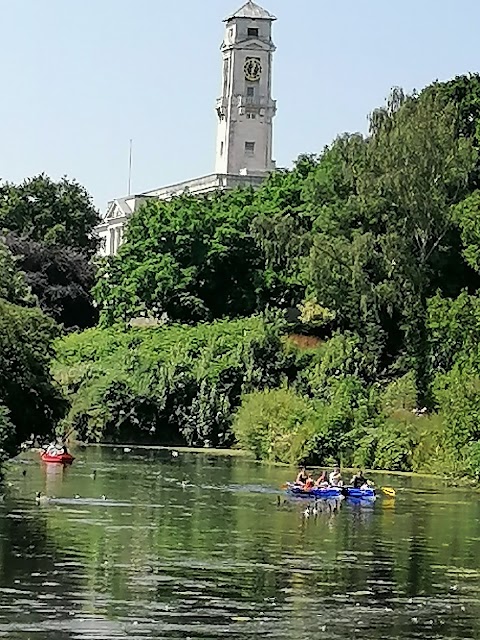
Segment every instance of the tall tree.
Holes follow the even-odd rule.
[[[26,239],[9,232],[6,238],[7,245],[16,256],[16,267],[21,269],[24,274],[25,280],[36,298],[41,309],[58,323],[68,329],[82,329],[94,326],[98,319],[98,314],[93,302],[91,291],[95,282],[95,267],[85,254],[70,248]]]
[[[48,318],[37,308],[31,308],[36,302],[25,280],[24,274],[17,269],[16,261],[6,245],[0,241],[0,462],[4,457],[16,454],[20,444],[33,432],[38,435],[45,435],[51,432],[59,418],[63,415],[65,405],[60,393],[54,384],[50,372],[53,338],[57,336],[58,332],[54,322]]]
[[[318,160],[316,156],[303,155],[298,158],[293,169],[273,172],[255,195],[253,206],[256,214],[252,223],[252,232],[262,256],[264,264],[265,292],[264,303],[281,308],[297,306],[304,298],[305,286],[302,276],[302,261],[309,251],[312,220],[305,208],[304,189],[308,176],[317,168]]]
[[[94,324],[97,317],[91,294],[94,281],[94,268],[90,263],[99,243],[93,231],[100,218],[86,190],[77,183],[64,178],[56,183],[43,174],[17,185],[7,183],[0,186],[0,230],[6,237],[8,245],[17,258],[19,267],[26,273],[27,281],[36,296],[42,310],[67,328],[83,328]]]
[[[476,153],[471,140],[458,135],[458,110],[455,104],[447,102],[443,96],[430,93],[406,99],[401,90],[392,92],[387,108],[374,113],[372,119],[372,135],[369,147],[369,175],[366,181],[367,188],[375,190],[388,205],[385,228],[396,239],[394,248],[403,259],[396,269],[400,274],[399,282],[404,296],[403,312],[406,328],[406,347],[417,375],[417,383],[422,401],[426,400],[428,388],[427,368],[426,301],[433,293],[431,289],[433,268],[442,269],[442,253],[449,253],[448,235],[453,226],[452,206],[463,198],[468,190],[468,179],[476,160]]]
[[[332,308],[344,328],[353,328],[386,351],[396,350],[391,355],[396,358],[405,349],[408,364],[415,369],[422,402],[426,399],[428,386],[426,371],[426,301],[438,286],[447,287],[452,263],[461,261],[458,242],[454,242],[455,228],[451,207],[467,194],[469,175],[476,161],[476,154],[471,140],[458,135],[458,115],[456,107],[439,94],[429,92],[408,98],[399,90],[394,90],[386,107],[372,113],[370,138],[353,158],[345,153],[340,156],[340,176],[350,177],[347,190],[337,178],[339,196],[326,205],[318,195],[318,188],[313,191],[312,203],[319,211],[315,227],[320,233],[315,236],[309,271],[313,288],[319,302]]]
[[[99,215],[93,204],[92,199],[84,188],[76,182],[63,177],[58,183],[43,174],[29,179],[18,185],[7,183],[0,186],[0,229],[9,230],[26,239],[73,248],[90,256],[96,252],[98,243],[93,233],[94,228],[99,222]]]
[[[126,234],[126,241],[117,256],[107,261],[101,268],[95,290],[95,296],[101,310],[102,320],[108,324],[120,320],[126,321],[141,314],[157,317],[167,314],[170,319],[185,322],[199,321],[228,316],[249,315],[257,309],[263,286],[261,257],[251,233],[253,190],[246,189],[227,193],[216,193],[206,197],[182,196],[167,202],[163,201],[148,202],[130,220]]]

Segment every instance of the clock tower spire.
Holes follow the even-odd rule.
[[[272,28],[275,17],[251,0],[226,19],[225,37],[221,47],[223,59],[223,77],[221,97],[217,101],[218,127],[216,157],[216,174],[264,174],[274,169],[273,152],[273,119],[276,113],[276,103],[272,98],[272,65],[275,48],[272,38]]]

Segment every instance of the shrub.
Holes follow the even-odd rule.
[[[216,446],[233,444],[232,413],[240,403],[241,394],[260,389],[278,387],[284,378],[295,375],[295,355],[285,353],[281,339],[282,325],[268,323],[258,316],[249,319],[202,324],[195,327],[181,326],[125,330],[118,328],[88,330],[81,334],[73,334],[57,342],[57,358],[53,368],[56,379],[60,382],[72,403],[65,428],[76,428],[83,439],[95,441],[109,439],[140,440],[154,442],[172,442],[202,445],[207,439]]]
[[[244,397],[242,404],[235,417],[233,429],[239,445],[253,453],[257,459],[294,463],[303,458],[307,452],[305,447],[315,433],[315,417],[312,403],[307,399],[288,389],[277,389],[251,393]]]
[[[50,361],[52,354],[51,342],[57,331],[56,326],[37,309],[29,309],[20,307],[0,299],[0,403],[9,410],[8,418],[4,409],[2,421],[8,432],[13,424],[15,428],[15,438],[8,438],[8,453],[13,455],[17,446],[32,434],[43,435],[52,431],[56,423],[65,411],[65,403],[50,374]]]
[[[15,425],[11,421],[9,409],[4,404],[0,402],[0,462],[2,462],[11,455],[16,452],[18,443],[17,442]]]
[[[411,371],[390,383],[381,395],[381,407],[387,416],[399,411],[413,411],[417,406],[417,390],[415,380],[415,373]]]

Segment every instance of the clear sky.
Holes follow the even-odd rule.
[[[139,192],[213,172],[216,125],[214,105],[221,83],[221,61],[219,48],[223,35],[223,18],[243,5],[243,0],[0,0],[1,31],[0,178],[17,181],[44,171],[55,179],[65,175],[79,180],[90,192],[102,210],[108,200],[127,193],[129,138],[134,140],[133,191]],[[367,114],[382,103],[394,84],[410,90],[480,68],[480,0],[263,0],[259,3],[276,15],[275,38],[278,49],[275,60],[274,95],[279,104],[275,127],[275,156],[279,166],[289,166],[301,152],[318,152],[340,132],[367,130]]]

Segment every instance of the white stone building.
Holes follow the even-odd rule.
[[[113,200],[108,205],[101,224],[96,228],[101,241],[101,255],[115,255],[122,242],[124,228],[130,216],[149,198],[168,199],[186,192],[197,195],[205,194],[217,190],[227,190],[243,186],[259,186],[265,178],[275,167],[273,156],[273,121],[276,111],[276,103],[272,98],[272,66],[275,47],[272,38],[272,28],[275,17],[251,0],[226,19],[225,37],[221,47],[223,62],[222,93],[216,104],[218,120],[215,173],[196,179]]]

